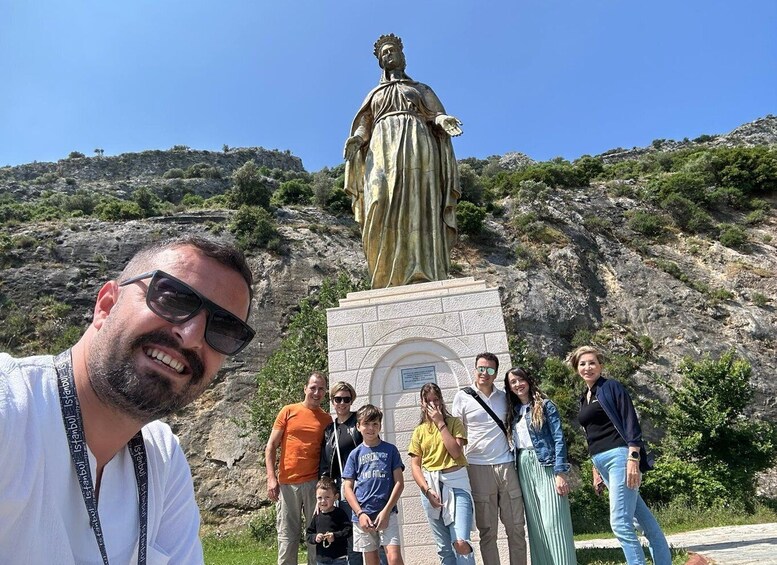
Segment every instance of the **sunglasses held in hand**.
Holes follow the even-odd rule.
[[[146,304],[150,310],[168,322],[175,324],[181,324],[193,318],[204,308],[207,312],[205,340],[215,350],[226,355],[235,355],[248,345],[255,335],[255,331],[241,319],[208,299],[182,281],[160,270],[155,270],[131,278],[118,284],[124,286],[151,277],[146,294]]]

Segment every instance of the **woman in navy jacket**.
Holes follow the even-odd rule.
[[[638,523],[650,545],[650,551],[655,565],[671,565],[671,555],[666,539],[659,525],[639,494],[642,472],[652,468],[653,463],[647,455],[638,418],[631,399],[625,388],[617,381],[601,377],[603,356],[599,350],[590,346],[583,346],[574,351],[567,361],[587,385],[580,399],[579,422],[584,428],[594,468],[594,488],[598,491],[601,478],[609,490],[611,529],[621,544],[628,565],[645,565],[644,552],[635,531],[634,522]]]
[[[515,455],[515,462],[524,501],[532,565],[577,565],[568,496],[567,474],[569,470],[567,451],[557,408],[538,388],[532,376],[524,368],[512,368],[505,374],[505,388],[508,403],[507,424],[512,433],[512,443]]]

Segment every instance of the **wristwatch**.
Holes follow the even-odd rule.
[[[634,450],[629,452],[629,457],[630,459],[639,461],[640,459],[640,454],[639,450]]]

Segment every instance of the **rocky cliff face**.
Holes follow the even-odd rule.
[[[772,197],[766,221],[749,230],[750,245],[736,251],[713,240],[675,232],[658,241],[645,240],[630,230],[625,217],[630,210],[645,209],[645,204],[626,196],[614,196],[603,183],[582,189],[554,191],[541,202],[526,205],[506,200],[504,216],[487,220],[489,235],[475,242],[464,237],[452,254],[456,276],[472,276],[500,289],[507,326],[542,354],[565,354],[576,331],[604,327],[627,348],[632,335],[648,336],[655,345],[650,360],[636,375],[642,394],[653,395],[652,382],[656,376],[672,377],[674,367],[683,356],[715,355],[732,348],[751,363],[757,392],[752,413],[777,417],[777,357],[777,252],[777,201]],[[251,253],[250,261],[255,277],[255,307],[249,322],[258,330],[256,340],[238,357],[227,362],[211,388],[198,401],[169,421],[183,443],[195,477],[196,494],[207,523],[238,523],[267,503],[262,444],[243,434],[238,423],[247,419],[248,403],[255,391],[254,376],[280,341],[293,307],[327,278],[344,271],[359,276],[365,269],[360,243],[350,219],[336,218],[312,207],[280,210],[277,215],[286,250],[282,255],[265,252]],[[30,235],[38,244],[26,249],[0,273],[0,297],[23,305],[43,293],[72,304],[79,325],[88,323],[95,294],[104,280],[117,275],[122,265],[147,239],[187,232],[203,232],[225,224],[231,211],[209,211],[119,223],[77,218],[56,225],[40,224],[9,227],[9,235]],[[539,207],[555,236],[530,248],[507,220],[515,208]],[[133,181],[134,171],[156,171],[136,178],[157,178],[173,165],[170,157],[145,159],[136,156],[111,158],[134,165],[117,165],[110,183]],[[22,170],[0,170],[0,191],[21,182],[35,165],[25,165]],[[86,180],[109,174],[93,168],[83,172],[69,162],[68,176]],[[685,283],[661,269],[662,260],[674,262],[686,276]],[[300,164],[291,157],[276,165],[295,168]],[[192,162],[206,160],[199,155]]]

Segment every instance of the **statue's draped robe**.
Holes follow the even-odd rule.
[[[346,164],[345,191],[351,195],[355,218],[362,228],[362,240],[373,289],[446,279],[448,274],[450,251],[456,239],[455,206],[460,194],[458,172],[450,138],[443,130],[434,124],[435,117],[445,113],[439,100],[429,86],[407,79],[383,82],[369,93],[354,120],[350,135],[359,135],[366,142],[356,156]]]

